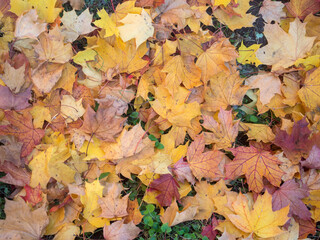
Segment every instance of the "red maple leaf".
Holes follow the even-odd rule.
[[[175,198],[179,201],[180,201],[180,195],[178,191],[179,184],[178,183],[172,176],[171,174],[166,174],[159,176],[161,177],[155,180],[150,184],[150,188],[156,190],[160,191],[160,194],[156,197],[161,206],[170,206],[172,202],[172,199]]]
[[[5,118],[11,123],[8,125],[4,125],[0,126],[0,135],[12,135],[18,138],[19,141],[23,143],[21,150],[21,158],[27,157],[31,153],[35,146],[39,144],[41,140],[44,135],[44,130],[42,129],[34,128],[32,120],[32,116],[29,112],[25,111],[21,114],[14,111],[5,111]]]
[[[292,179],[283,183],[280,188],[275,191],[272,196],[272,205],[273,211],[276,211],[281,209],[288,205],[290,205],[289,218],[293,215],[295,215],[302,219],[306,220],[310,220],[311,216],[310,212],[306,206],[302,201],[302,199],[308,196],[309,192],[306,185],[297,183],[294,179]]]
[[[38,203],[42,201],[43,199],[41,195],[42,193],[40,185],[39,184],[36,188],[32,188],[28,185],[25,185],[26,196],[21,196],[25,201],[30,203],[33,207],[34,206]]]
[[[282,148],[287,157],[288,158],[292,161],[296,162],[297,164],[301,159],[301,157],[305,155],[303,154],[308,154],[312,146],[312,142],[309,138],[311,132],[308,127],[308,122],[304,119],[302,119],[294,124],[292,131],[290,135],[285,131],[281,130],[279,130],[274,141],[274,143]]]

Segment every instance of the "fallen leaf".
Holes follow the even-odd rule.
[[[293,215],[295,215],[304,220],[308,220],[311,218],[311,214],[306,206],[302,201],[302,199],[307,197],[309,194],[309,192],[306,185],[297,183],[294,179],[291,179],[283,183],[280,188],[275,191],[272,195],[272,209],[275,211],[279,210],[286,206],[290,206],[290,208],[288,216],[290,217]]]
[[[236,214],[228,214],[228,217],[235,226],[241,230],[247,233],[253,232],[258,236],[262,238],[274,237],[284,232],[278,227],[284,225],[288,219],[287,215],[289,211],[289,206],[282,208],[277,211],[272,211],[272,196],[266,191],[263,196],[259,195],[256,201],[253,206],[249,206],[247,198],[240,192],[238,196],[236,201],[232,203],[232,207],[235,213]]]
[[[184,207],[180,212],[177,204],[176,201],[172,203],[171,204],[165,211],[164,214],[160,217],[161,221],[163,224],[167,223],[169,227],[170,226],[173,226],[183,222],[193,220],[194,216],[195,216],[197,211],[197,207],[195,206],[188,206]]]
[[[129,195],[123,196],[125,197],[120,198],[121,188],[118,184],[113,183],[109,188],[106,196],[102,198],[98,199],[98,202],[101,207],[102,211],[101,215],[99,216],[106,218],[120,218],[128,215],[127,208]]]
[[[14,109],[15,110],[21,110],[25,109],[30,106],[30,103],[28,102],[31,98],[31,88],[26,89],[24,92],[21,92],[17,94],[13,94],[8,87],[0,85],[0,108],[6,110]]]
[[[219,122],[216,121],[212,116],[204,115],[203,116],[204,123],[201,125],[205,128],[211,131],[213,132],[204,132],[205,143],[208,144],[214,143],[215,145],[218,149],[231,147],[235,140],[238,134],[239,121],[234,121],[233,118],[232,111],[226,111],[221,108],[218,115]]]
[[[205,102],[203,106],[206,110],[215,112],[221,108],[226,109],[231,105],[242,105],[242,100],[244,96],[249,88],[248,86],[241,86],[243,82],[243,79],[241,79],[238,72],[228,75],[225,73],[220,73],[215,75],[210,81],[210,87],[208,87],[205,93]]]
[[[263,1],[263,2],[259,12],[262,16],[262,17],[267,23],[271,23],[273,21],[279,23],[282,17],[283,18],[287,16],[283,10],[284,4],[280,2],[276,2],[269,0],[268,0]]]
[[[180,160],[176,162],[172,168],[172,172],[174,173],[177,178],[178,181],[183,182],[186,180],[192,184],[196,183],[195,182],[195,180],[193,174],[192,174],[190,166],[188,162],[185,162],[183,158],[182,157]]]
[[[6,119],[11,123],[8,125],[4,125],[0,126],[0,135],[12,135],[18,138],[19,141],[23,143],[21,150],[21,157],[23,158],[28,156],[32,152],[33,148],[41,142],[41,140],[44,135],[44,130],[36,128],[34,128],[32,121],[32,117],[30,113],[26,112],[22,114],[18,114],[17,112],[11,111],[6,111],[5,113]]]
[[[30,203],[33,207],[34,206],[39,203],[42,202],[43,198],[42,197],[42,193],[40,185],[39,184],[36,188],[32,188],[28,185],[26,185],[24,186],[26,193],[26,195],[21,197],[26,201],[24,202],[26,202]]]
[[[190,145],[188,149],[187,158],[189,165],[194,176],[199,180],[205,178],[211,180],[216,178],[223,177],[218,167],[220,162],[223,160],[224,156],[223,152],[217,151],[219,150],[214,150],[208,151],[204,153],[203,152],[205,148],[205,142],[204,137],[205,136],[201,135],[196,137],[196,139]]]
[[[126,17],[119,21],[125,25],[118,27],[121,39],[125,42],[134,38],[136,39],[136,46],[137,48],[150,37],[152,37],[154,32],[154,28],[152,25],[152,20],[148,13],[143,9],[142,8],[141,15],[129,13]]]
[[[306,167],[310,169],[319,169],[320,167],[320,150],[315,144],[310,151],[309,154],[308,158],[304,161],[301,162],[301,166]]]
[[[133,222],[132,222],[125,224],[124,224],[123,220],[121,221],[117,221],[108,226],[104,226],[103,231],[103,235],[106,240],[124,240],[124,239],[128,240],[132,240],[136,238],[140,232],[141,231],[138,227],[137,228]]]
[[[44,205],[40,208],[32,210],[26,202],[20,198],[16,198],[18,199],[12,201],[6,200],[5,208],[6,218],[5,220],[0,220],[0,234],[3,239],[22,239],[31,240],[40,239],[44,235],[45,229],[49,222],[46,210],[46,206]]]
[[[46,30],[46,28],[47,24],[38,21],[38,15],[36,9],[32,9],[26,13],[18,18],[16,22],[15,35],[15,37],[20,38],[30,38],[37,39],[37,38],[40,34]]]
[[[295,17],[299,17],[300,20],[304,20],[305,17],[311,13],[313,14],[319,11],[320,9],[320,2],[316,0],[317,1],[309,0],[291,0],[291,1],[285,4],[288,11]]]
[[[278,158],[274,156],[269,152],[264,150],[260,145],[251,146],[249,147],[239,147],[232,149],[228,149],[233,153],[235,157],[232,162],[226,165],[226,177],[233,179],[243,174],[245,174],[249,187],[249,189],[257,193],[261,192],[263,188],[263,184],[262,177],[267,178],[272,185],[276,186],[280,186],[281,178],[284,173],[278,166],[281,162]]]
[[[227,62],[236,59],[238,56],[237,52],[235,51],[235,47],[231,45],[229,41],[226,39],[222,39],[219,41],[214,43],[211,47],[201,54],[199,56],[196,62],[196,64],[201,70],[202,79],[205,83],[215,75],[220,72],[223,71],[229,74],[229,70],[225,64],[225,62]]]
[[[63,95],[61,102],[61,113],[64,118],[65,118],[67,123],[69,123],[75,121],[84,114],[86,110],[83,108],[82,103],[82,99],[80,99],[77,101],[70,95]]]
[[[317,109],[320,104],[319,96],[320,86],[319,81],[320,83],[319,73],[320,75],[320,68],[317,68],[315,71],[310,74],[308,74],[303,84],[302,88],[298,91],[298,95],[301,100],[306,106],[312,110],[313,110]]]
[[[265,105],[269,103],[271,99],[276,95],[274,94],[281,94],[281,89],[280,91],[281,83],[281,82],[278,76],[274,74],[270,73],[267,73],[263,74],[250,77],[246,80],[246,85],[247,85],[251,88],[259,88],[260,90],[260,99],[261,103]]]
[[[95,28],[91,26],[92,16],[89,11],[89,8],[88,8],[79,15],[76,14],[75,10],[70,11],[68,12],[64,12],[63,17],[60,19],[63,24],[61,31],[61,34],[65,37],[64,41],[67,42],[72,42],[77,39],[80,35],[87,34],[95,30]]]
[[[180,201],[180,195],[178,191],[179,184],[177,182],[172,176],[171,174],[165,174],[160,176],[160,178],[153,180],[150,185],[149,185],[151,189],[159,191],[161,193],[156,197],[162,207],[163,206],[170,206],[172,202],[173,199]]]
[[[5,86],[9,87],[12,92],[16,94],[20,92],[25,82],[25,65],[23,65],[19,68],[17,69],[10,65],[9,62],[6,61],[4,64],[4,74],[0,76],[2,81],[7,85]]]
[[[121,131],[124,123],[126,119],[115,115],[117,110],[113,107],[107,107],[109,106],[103,107],[101,105],[96,113],[91,107],[87,107],[84,116],[84,120],[83,124],[80,129],[82,131],[92,136],[94,135],[101,140],[111,142],[115,142],[115,138]]]
[[[305,27],[306,23],[301,23],[297,17],[290,25],[289,33],[285,32],[278,24],[266,24],[264,33],[268,41],[268,45],[261,48],[257,50],[256,55],[259,60],[264,64],[268,65],[272,65],[272,71],[276,71],[280,69],[289,67],[294,64],[297,59],[305,57],[307,52],[311,49],[314,41],[316,37],[306,37],[306,31]]]
[[[308,123],[304,117],[303,119],[297,122],[295,122],[291,132],[291,134],[289,134],[285,131],[281,130],[279,130],[274,141],[275,144],[281,147],[286,155],[287,158],[296,163],[300,161],[302,157],[307,155],[311,149],[312,145],[312,141],[309,138],[311,132],[308,127]]]

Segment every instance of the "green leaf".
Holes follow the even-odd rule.
[[[152,141],[158,141],[158,139],[153,135],[151,134],[147,137]]]
[[[143,220],[145,224],[151,227],[153,226],[153,220],[151,216],[145,216]]]
[[[172,231],[171,227],[168,226],[168,223],[166,223],[162,225],[161,228],[161,232],[166,233],[164,232],[170,233]]]
[[[101,173],[99,177],[99,181],[100,180],[106,177],[111,173],[109,172],[103,172],[105,173]]]
[[[164,149],[164,145],[161,143],[157,141],[156,143],[155,141],[155,146],[156,148],[162,150],[160,149]]]
[[[138,112],[132,112],[130,115],[131,118],[138,118],[139,114]]]
[[[146,207],[146,209],[147,213],[151,213],[154,212],[155,208],[155,206],[151,204],[148,204]]]
[[[250,122],[257,123],[259,120],[256,116],[252,115],[251,114],[249,118]]]

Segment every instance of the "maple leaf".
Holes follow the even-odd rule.
[[[183,158],[180,159],[180,160],[176,162],[172,168],[172,172],[174,173],[177,178],[178,181],[182,182],[186,179],[189,182],[193,184],[195,183],[195,181],[194,176],[193,176],[188,162],[185,162]]]
[[[161,218],[160,218],[163,224],[167,223],[169,227],[170,226],[173,226],[183,222],[193,220],[193,219],[196,214],[198,206],[185,206],[180,212],[176,201],[174,201],[165,211]]]
[[[223,177],[218,167],[220,163],[224,158],[224,154],[218,150],[214,150],[203,153],[205,146],[204,136],[200,135],[195,138],[194,142],[191,143],[188,149],[187,158],[192,172],[194,176],[200,180],[203,177],[207,179],[213,179],[219,177]]]
[[[298,183],[293,179],[292,179],[283,183],[280,188],[273,192],[272,197],[272,207],[273,211],[276,211],[281,209],[286,206],[290,205],[289,215],[287,216],[292,217],[290,216],[295,215],[297,216],[301,219],[308,220],[311,218],[311,214],[306,206],[302,201],[302,199],[308,197],[309,193],[307,186],[303,184],[301,185]]]
[[[65,37],[64,41],[67,42],[72,42],[80,36],[78,35],[87,34],[95,30],[95,28],[91,26],[92,16],[89,11],[88,7],[86,10],[82,12],[79,16],[76,14],[75,10],[64,12],[63,17],[60,19],[63,24],[61,31],[61,34]]]
[[[39,203],[43,201],[41,187],[39,184],[36,188],[32,188],[28,185],[26,185],[24,186],[26,193],[26,195],[21,197],[25,200],[25,201],[29,203],[33,206],[34,206]]]
[[[230,42],[226,39],[222,39],[217,42],[215,42],[212,46],[199,56],[196,62],[196,64],[201,70],[202,79],[205,83],[216,74],[222,71],[229,73],[229,70],[225,64],[225,62],[227,62],[237,58],[238,57],[238,53],[236,51],[234,46],[230,44]]]
[[[294,123],[294,125],[292,129],[291,134],[289,134],[285,131],[281,130],[279,130],[274,141],[275,144],[281,147],[286,155],[291,161],[295,162],[299,162],[301,159],[301,157],[306,156],[309,152],[312,146],[312,142],[309,138],[311,132],[308,127],[308,123],[305,118],[304,118],[299,121]]]
[[[310,151],[309,154],[308,158],[304,161],[301,162],[301,166],[306,167],[312,169],[319,169],[320,167],[320,150],[315,144]]]
[[[8,87],[0,85],[0,108],[6,110],[12,109],[17,110],[22,110],[30,106],[28,100],[31,99],[31,88],[26,89],[24,92],[21,92],[17,94],[13,94]]]
[[[232,30],[239,29],[243,27],[251,27],[256,18],[256,17],[250,14],[247,14],[248,9],[249,11],[250,6],[248,1],[246,0],[238,0],[237,3],[237,7],[233,8],[234,15],[230,17],[230,15],[226,12],[221,9],[216,9],[213,13],[216,18],[221,22],[226,25]]]
[[[255,139],[259,142],[260,141],[267,143],[274,140],[275,136],[271,129],[268,125],[262,124],[244,123],[241,122],[240,125],[240,129],[247,131],[248,140]]]
[[[258,49],[259,49],[260,45],[261,44],[253,44],[248,47],[245,46],[242,41],[241,45],[238,50],[239,52],[239,56],[237,59],[238,62],[244,64],[253,64],[257,66],[261,64],[262,64],[255,54]]]
[[[45,205],[39,208],[32,211],[28,204],[21,198],[17,198],[17,199],[13,201],[7,200],[5,206],[6,220],[0,220],[0,234],[3,239],[23,239],[30,240],[39,239],[43,236],[46,227],[49,223],[49,218],[48,218]]]
[[[259,12],[259,14],[261,14],[263,19],[268,23],[269,23],[273,22],[271,21],[280,22],[280,19],[286,17],[286,15],[284,11],[282,10],[285,5],[284,4],[280,2],[276,2],[269,0],[264,0]]]
[[[226,111],[222,109],[220,109],[218,116],[219,122],[218,122],[211,116],[203,115],[203,119],[204,121],[202,125],[207,129],[211,131],[212,131],[212,133],[208,132],[204,132],[204,136],[206,144],[216,143],[215,144],[215,145],[218,149],[231,147],[236,138],[238,134],[238,132],[239,120],[233,122],[233,120],[232,111]]]
[[[269,103],[273,96],[274,98],[275,94],[281,94],[280,88],[281,86],[281,82],[278,76],[274,74],[270,73],[262,73],[260,76],[260,74],[255,76],[249,77],[251,78],[246,79],[246,85],[249,85],[250,88],[259,88],[260,90],[260,100],[263,105],[265,105]]]
[[[297,17],[292,23],[291,21],[290,26],[289,33],[285,32],[278,24],[266,24],[264,33],[268,41],[268,45],[261,48],[257,50],[256,55],[257,57],[263,64],[272,65],[272,71],[276,71],[280,69],[289,67],[294,64],[297,59],[305,57],[306,54],[312,47],[315,37],[306,37],[306,31],[305,27],[306,23],[301,23]]]
[[[27,169],[19,167],[18,167],[12,163],[7,161],[3,161],[5,162],[0,164],[0,169],[1,171],[6,173],[6,176],[2,177],[1,178],[1,182],[7,183],[10,184],[17,186],[23,187],[30,182],[30,173]],[[20,156],[20,151],[19,154]]]
[[[233,179],[243,174],[245,174],[249,187],[249,189],[257,193],[261,192],[263,188],[263,183],[262,178],[265,177],[269,180],[269,182],[275,186],[280,186],[281,178],[284,173],[278,166],[281,162],[278,158],[274,156],[269,152],[264,150],[262,146],[258,144],[256,144],[249,147],[239,147],[232,149],[228,149],[233,153],[235,157],[232,162],[226,165],[226,177]]]
[[[210,81],[210,86],[205,93],[205,98],[206,102],[203,105],[204,108],[209,111],[216,111],[221,108],[226,109],[230,105],[241,105],[244,96],[249,88],[248,86],[241,86],[243,82],[243,79],[241,79],[238,72],[232,74],[228,76],[228,75],[222,72],[223,73],[216,74]]]
[[[213,216],[213,218],[211,220],[211,224],[205,225],[207,226],[202,227],[202,230],[201,234],[202,236],[206,236],[209,240],[215,240],[216,238],[217,233],[218,235],[218,231],[213,229],[219,224],[215,216]]]
[[[295,17],[299,17],[299,19],[304,20],[305,17],[311,13],[313,14],[319,11],[320,9],[320,1],[316,0],[317,1],[311,0],[291,0],[291,1],[285,4],[287,8],[288,11]]]
[[[20,67],[16,69],[15,67],[11,66],[9,62],[7,60],[4,64],[4,74],[0,76],[3,81],[6,85],[8,87],[9,87],[12,92],[16,94],[23,90],[23,87],[25,83],[25,64]]]
[[[308,74],[303,84],[302,88],[298,91],[298,95],[301,100],[306,106],[312,110],[316,110],[320,105],[320,99],[319,95],[320,87],[320,80],[319,76],[320,72],[320,68],[317,68],[315,71],[310,74]]]
[[[123,240],[121,239],[131,240],[135,239],[137,237],[141,230],[137,227],[135,225],[133,222],[130,222],[126,224],[125,225],[124,220],[120,221],[117,221],[108,226],[104,226],[103,231],[103,235],[106,240]]]
[[[254,233],[258,236],[264,238],[273,237],[278,235],[284,232],[278,227],[285,224],[289,218],[288,219],[287,215],[289,211],[289,206],[282,208],[277,211],[272,211],[272,196],[267,192],[264,193],[264,195],[259,195],[253,206],[249,206],[248,200],[245,195],[240,192],[236,200],[231,204],[235,214],[228,214],[228,217],[233,224],[242,231],[248,233]]]
[[[148,13],[143,9],[142,8],[141,15],[135,14],[131,14],[129,13],[126,17],[119,21],[125,25],[118,27],[121,39],[125,42],[133,38],[137,39],[136,40],[136,46],[137,48],[150,37],[152,37],[154,32],[154,28],[152,25],[152,20]]]
[[[122,188],[118,185],[114,183],[109,187],[109,189],[107,195],[108,196],[99,199],[98,202],[101,207],[102,210],[101,217],[110,218],[116,218],[123,217],[128,215],[127,209],[128,201],[129,194],[121,198],[120,199],[120,194],[122,190]]]
[[[96,113],[91,107],[87,107],[84,116],[84,120],[83,125],[79,129],[85,133],[89,134],[93,136],[94,135],[101,140],[111,142],[115,142],[115,136],[121,132],[123,125],[126,120],[127,119],[116,116],[117,109],[111,106],[110,107],[106,106],[100,106]]]
[[[185,103],[185,99],[186,99],[189,93],[185,88],[179,87],[177,93],[173,96],[169,93],[168,89],[162,86],[158,86],[160,87],[155,88],[155,95],[156,99],[150,103],[155,112],[157,112],[162,118],[166,119],[174,125],[181,127],[188,127],[192,128],[191,124],[191,120],[196,117],[200,115],[200,106],[197,102],[189,103]]]
[[[165,80],[165,85],[169,91],[172,95],[176,94],[178,90],[178,88],[183,81],[184,86],[188,89],[199,86],[203,83],[200,80],[201,76],[201,72],[199,68],[194,64],[193,59],[194,58],[190,57],[176,56],[169,60],[162,70],[163,72],[167,72],[168,73]]]
[[[180,201],[180,195],[178,191],[179,184],[177,182],[172,176],[171,174],[165,174],[160,176],[160,178],[156,179],[150,183],[150,188],[156,190],[160,192],[160,194],[156,197],[161,206],[170,206],[173,198],[179,201]]]
[[[39,23],[38,20],[38,15],[36,10],[34,9],[29,10],[26,14],[22,15],[17,19],[16,24],[15,33],[15,37],[20,38],[32,38],[37,39],[37,38],[40,34],[46,30],[47,23]]]
[[[97,13],[100,18],[100,19],[95,21],[94,23],[96,26],[101,28],[105,30],[104,38],[109,37],[114,35],[118,37],[119,35],[119,30],[116,26],[116,24],[113,20],[113,19],[109,17],[109,15],[104,9],[100,10]]]
[[[53,22],[56,18],[61,10],[60,8],[55,8],[56,2],[58,0],[39,0],[41,1],[35,0],[14,0],[16,1],[11,1],[11,7],[10,11],[20,16],[22,13],[31,9],[36,9],[39,16],[42,19],[49,23]]]
[[[42,138],[44,135],[44,130],[36,128],[34,128],[32,121],[32,115],[28,112],[23,112],[23,114],[20,114],[14,111],[5,111],[5,118],[11,123],[8,125],[4,125],[0,126],[0,135],[12,135],[18,138],[19,141],[23,143],[21,150],[21,157],[23,158],[28,156],[32,151],[34,147],[40,143]]]

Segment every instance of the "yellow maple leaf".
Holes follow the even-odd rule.
[[[255,54],[256,52],[259,48],[261,44],[252,44],[251,46],[247,47],[242,42],[241,45],[238,50],[239,52],[239,56],[237,59],[238,62],[242,64],[253,64],[257,66],[263,63],[257,58]]]
[[[218,115],[219,121],[218,123],[212,116],[204,115],[203,116],[204,121],[202,125],[203,125],[203,127],[213,132],[204,132],[204,136],[206,144],[216,143],[215,144],[215,145],[218,149],[231,147],[236,138],[238,134],[239,119],[238,121],[233,121],[232,111],[226,111],[222,109],[221,108]]]
[[[126,42],[134,38],[136,39],[136,46],[137,48],[150,37],[152,37],[154,32],[154,28],[152,25],[152,20],[148,13],[143,9],[142,8],[141,15],[137,14],[131,14],[129,13],[126,17],[119,21],[125,25],[118,27],[121,39],[125,42]]]
[[[239,0],[237,1],[239,5],[235,8],[233,8],[234,13],[236,14],[230,17],[227,12],[226,12],[221,9],[216,9],[213,14],[219,21],[226,25],[232,30],[238,29],[244,27],[252,27],[253,22],[255,21],[256,17],[250,14],[247,14],[247,10],[248,11],[250,7],[249,2],[251,1],[245,0]]]
[[[101,10],[100,9],[97,13],[100,18],[100,19],[95,21],[94,23],[96,26],[101,28],[105,30],[104,38],[109,37],[115,35],[117,38],[119,35],[119,31],[117,27],[116,28],[116,23],[110,18],[108,13],[103,9]]]
[[[319,96],[320,90],[320,68],[317,68],[316,70],[307,76],[303,86],[298,92],[299,97],[304,104],[309,108],[312,110],[314,110],[320,107],[320,94]]]
[[[272,211],[272,196],[266,191],[263,195],[259,195],[256,201],[253,206],[249,205],[247,197],[240,192],[237,198],[238,199],[231,204],[235,214],[228,214],[228,217],[233,224],[238,228],[244,232],[249,233],[255,233],[259,237],[266,238],[270,237],[274,237],[284,232],[279,227],[284,225],[288,221],[289,205],[277,211]]]
[[[265,46],[257,50],[256,55],[257,57],[263,64],[272,65],[272,70],[275,71],[280,69],[289,67],[295,63],[297,59],[305,57],[307,52],[312,48],[315,37],[306,37],[306,23],[301,23],[297,17],[292,23],[291,21],[290,26],[289,33],[285,32],[278,24],[266,24],[264,33],[268,41],[268,45]]]
[[[184,86],[188,89],[199,86],[203,83],[200,80],[201,76],[201,72],[199,68],[194,64],[193,57],[189,57],[175,56],[165,65],[162,71],[167,73],[167,75],[165,81],[165,85],[169,91],[172,95],[176,94],[181,83],[183,82]]]
[[[210,86],[205,93],[205,98],[206,102],[203,105],[206,110],[211,111],[216,111],[220,109],[220,108],[225,109],[230,105],[241,105],[244,96],[249,88],[248,86],[241,86],[243,81],[240,77],[238,72],[234,73],[229,76],[226,73],[222,72],[213,77],[210,81]]]
[[[188,127],[192,128],[191,124],[191,120],[196,117],[200,115],[200,105],[196,102],[189,103],[185,103],[185,99],[186,100],[189,93],[186,89],[182,87],[178,87],[178,91],[174,96],[170,95],[168,89],[162,86],[158,86],[160,87],[155,88],[155,97],[156,97],[155,101],[151,102],[150,103],[154,110],[163,118],[168,120],[171,124],[182,127]]]
[[[220,41],[216,42],[208,49],[198,57],[196,64],[201,70],[202,75],[202,79],[205,83],[212,77],[216,74],[222,71],[229,73],[230,70],[229,70],[225,64],[227,62],[237,58],[238,57],[238,53],[236,52],[235,47],[231,45],[228,39],[221,39]]]
[[[52,22],[56,19],[58,15],[61,10],[61,8],[55,8],[57,0],[11,0],[11,7],[10,11],[14,13],[19,16],[24,12],[29,10],[32,9],[36,9],[40,18],[44,20],[48,23]]]

